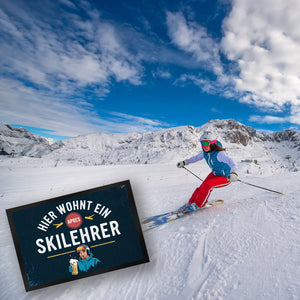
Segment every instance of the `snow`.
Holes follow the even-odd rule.
[[[111,135],[96,133],[63,140],[52,144],[45,139],[34,135],[22,128],[15,128],[0,122],[0,146],[8,153],[15,153],[14,157],[1,155],[0,160],[0,224],[1,270],[0,299],[64,299],[68,298],[101,299],[250,299],[300,299],[299,267],[300,263],[299,228],[299,206],[300,191],[298,187],[300,174],[300,132],[289,130],[272,134],[260,133],[233,120],[213,120],[199,127],[185,126],[141,134],[133,133]],[[200,152],[199,137],[203,131],[214,132],[229,154],[238,163],[240,180],[285,193],[285,197],[240,183],[233,183],[225,188],[214,190],[209,200],[222,199],[226,202],[220,206],[204,210],[161,227],[144,233],[150,263],[99,275],[26,293],[24,286],[5,211],[10,208],[130,179],[139,216],[143,218],[173,210],[186,203],[194,190],[201,182],[190,173],[175,166],[177,162],[195,155]],[[202,161],[188,166],[191,171],[204,179],[210,171],[206,163]]]
[[[288,172],[293,169],[290,163],[298,161],[298,150],[282,142],[278,145],[258,142],[246,148],[237,144],[229,144],[228,154],[238,162],[240,178],[247,182],[283,192],[285,196],[280,195],[238,183],[233,183],[227,187],[213,191],[210,200],[222,199],[226,202],[220,206],[204,210],[143,234],[144,235],[150,259],[149,263],[86,278],[26,293],[24,288],[21,274],[6,215],[5,209],[129,179],[131,183],[138,212],[140,218],[162,213],[176,208],[185,203],[195,188],[200,184],[199,180],[183,169],[177,169],[174,161],[187,158],[180,152],[169,160],[162,159],[147,165],[128,165],[82,166],[66,161],[57,162],[58,158],[0,157],[0,164],[0,216],[1,279],[0,284],[0,299],[6,299],[148,299],[300,299],[299,268],[300,263],[299,230],[299,203],[300,191],[298,187],[300,176],[300,171]],[[209,170],[203,161],[187,166],[203,179],[208,174]],[[284,159],[286,146],[290,149],[291,160]],[[258,159],[258,164],[251,162],[241,162],[241,159]]]

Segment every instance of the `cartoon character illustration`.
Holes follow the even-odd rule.
[[[70,259],[69,264],[70,262],[69,270],[72,274],[73,275],[77,275],[79,271],[82,272],[86,272],[97,265],[100,261],[99,259],[95,258],[91,252],[89,247],[86,245],[82,245],[76,248],[76,250],[79,256],[79,260],[75,259]]]

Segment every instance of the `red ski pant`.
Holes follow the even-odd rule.
[[[189,204],[196,203],[197,207],[201,207],[205,205],[211,193],[214,188],[219,188],[224,187],[230,184],[230,182],[226,177],[222,176],[217,176],[212,173],[210,173],[203,182],[200,187],[195,190],[191,197],[189,201]]]

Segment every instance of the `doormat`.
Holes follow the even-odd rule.
[[[150,262],[141,228],[129,180],[113,184],[46,200],[6,210],[26,291],[29,291],[53,285],[140,264]]]

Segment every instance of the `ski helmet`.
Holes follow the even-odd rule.
[[[77,253],[82,250],[86,250],[89,256],[90,254],[90,248],[86,245],[82,245],[78,247],[77,247],[76,251]]]
[[[211,133],[209,132],[205,132],[207,133],[203,133],[200,138],[200,141],[214,141],[217,139],[213,138],[213,137]]]

